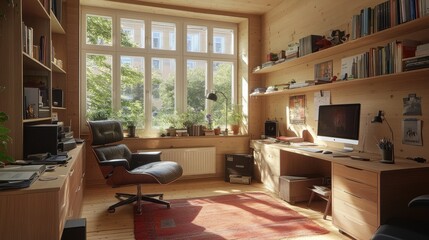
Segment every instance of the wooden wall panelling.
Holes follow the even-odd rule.
[[[403,99],[413,92],[422,99],[422,109],[427,109],[429,103],[425,99],[429,98],[429,91],[425,77],[428,69],[406,73],[405,78],[403,74],[393,74],[386,76],[367,79],[362,83],[357,80],[349,84],[321,87],[325,90],[331,91],[331,102],[336,104],[360,102],[362,106],[361,112],[360,143],[355,149],[369,152],[378,153],[374,140],[383,137],[391,137],[387,124],[377,125],[367,123],[379,110],[383,110],[389,123],[394,131],[396,156],[421,156],[429,158],[429,151],[425,147],[402,144],[402,120],[407,117],[402,114],[403,106]],[[334,29],[340,23],[346,23],[364,7],[371,7],[383,1],[361,1],[357,2],[341,1],[289,1],[284,2],[273,10],[263,16],[262,21],[263,37],[261,57],[261,62],[265,62],[265,54],[271,51],[276,52],[284,48],[292,41],[296,41],[300,38],[312,34],[320,34],[322,30]],[[280,127],[282,134],[289,133],[300,135],[303,130],[308,130],[314,138],[317,133],[317,124],[315,120],[313,99],[315,91],[309,91],[304,88],[292,93],[262,97],[264,103],[260,110],[266,120],[276,118],[280,121]],[[328,56],[319,60],[306,62],[293,67],[262,75],[267,86],[288,82],[294,79],[299,82],[314,79],[314,64],[328,60],[333,60],[334,74],[338,75],[340,71],[341,58],[366,51],[371,47],[383,44],[396,39],[418,39],[424,42],[429,41],[428,30],[416,30],[409,34],[399,35],[394,31],[389,32],[386,40],[383,32],[373,36],[375,44],[367,45],[365,40],[357,40],[362,41],[358,48],[336,53],[332,56]],[[306,94],[306,125],[294,125],[288,124],[287,111],[289,96]],[[423,143],[429,134],[429,128],[422,127]],[[423,116],[411,116],[426,122],[429,116],[423,111]],[[343,147],[339,144],[321,143],[336,147]],[[334,9],[342,9],[341,13],[334,14]],[[302,16],[317,16],[313,18],[307,18]],[[320,20],[314,20],[318,15]],[[293,25],[293,29],[287,27]]]
[[[67,74],[65,100],[67,108],[67,123],[72,122],[72,130],[74,133],[74,137],[79,137],[81,128],[80,123],[80,50],[79,52],[80,46],[80,30],[79,26],[80,18],[80,6],[79,1],[68,1],[63,3],[63,8],[65,7],[67,13],[65,19],[64,19],[67,32],[66,35],[66,50]]]
[[[250,98],[249,95],[256,87],[264,86],[264,82],[261,76],[252,74],[253,68],[259,65],[260,48],[261,42],[261,16],[250,16],[247,20],[239,24],[239,29],[240,33],[239,44],[240,53],[239,66],[241,75],[239,75],[238,80],[242,90],[242,102],[245,111],[245,125],[247,125],[247,133],[251,139],[258,139],[263,132],[262,130],[263,122],[263,116],[260,112],[263,103],[262,99]]]

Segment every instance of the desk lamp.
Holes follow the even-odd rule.
[[[227,129],[228,123],[228,100],[224,93],[223,93],[219,91],[215,91],[210,93],[206,96],[206,99],[214,101],[217,101],[218,98],[217,93],[222,94],[225,99],[225,108],[226,120],[225,131],[224,135],[228,135],[228,127]]]
[[[384,115],[383,111],[379,110],[378,115],[377,115],[372,119],[371,123],[383,123],[384,120],[387,124],[391,133],[392,140],[391,142],[387,140],[383,139],[378,143],[379,148],[383,151],[383,150],[390,149],[392,152],[391,157],[392,155],[392,159],[383,159],[379,162],[386,163],[388,163],[393,164],[395,160],[394,151],[394,137],[392,129],[390,125]]]

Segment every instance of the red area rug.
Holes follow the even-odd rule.
[[[144,204],[142,215],[135,215],[134,220],[134,232],[136,240],[151,239],[261,239],[279,239],[283,238],[324,234],[330,232],[309,219],[286,207],[274,199],[270,196],[263,193],[245,193],[247,194],[227,195],[201,198],[177,200],[172,200],[170,210],[164,206],[150,203]]]

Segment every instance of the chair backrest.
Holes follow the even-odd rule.
[[[123,140],[123,133],[121,124],[119,121],[111,120],[102,120],[98,121],[88,121],[91,133],[92,133],[92,145],[95,146],[100,145],[104,145],[117,142]]]
[[[89,126],[92,140],[91,146],[101,171],[103,175],[106,179],[110,177],[115,166],[122,166],[128,170],[130,166],[129,167],[129,162],[131,158],[131,152],[125,144],[114,144],[122,140],[123,140],[123,134],[121,124],[120,122],[113,120],[102,120],[100,121],[88,121]]]

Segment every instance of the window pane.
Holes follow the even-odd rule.
[[[158,22],[152,22],[152,49],[171,50],[176,50],[176,26],[174,23]]]
[[[225,95],[228,100],[228,107],[230,107],[232,98],[233,71],[233,63],[229,62],[213,61],[213,77],[214,89],[221,92],[225,94]],[[215,126],[218,125],[224,128],[226,120],[225,117],[225,98],[222,96],[218,96],[218,100],[213,103],[213,108],[212,113]]]
[[[162,123],[161,120],[167,115],[173,114],[175,110],[175,92],[176,70],[176,63],[175,59],[163,58],[152,58],[152,74],[151,78],[152,82],[152,106],[153,126],[159,127]],[[158,64],[158,66],[154,65]]]
[[[86,105],[87,119],[94,120],[98,120],[105,119],[109,118],[112,112],[112,55],[92,54],[86,54],[86,81],[87,85],[86,92]]]
[[[145,46],[145,24],[143,20],[129,19],[121,18],[121,46],[124,47],[144,48]]]
[[[234,30],[232,29],[214,28],[213,31],[213,51],[214,53],[223,54],[234,54]]]
[[[87,28],[86,31],[86,43],[88,44],[106,46],[112,46],[112,18],[107,16],[103,16],[91,15],[87,14],[86,17]]]
[[[134,123],[138,127],[142,127],[144,122],[144,65],[144,57],[125,56],[121,56],[121,103],[122,115],[125,121]]]
[[[187,106],[192,108],[198,111],[203,111],[205,107],[205,94],[207,74],[207,61],[201,60],[188,60],[187,63]]]
[[[202,26],[198,26],[188,25],[187,28],[187,51],[190,52],[196,52],[207,53],[207,27]]]

